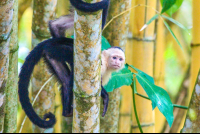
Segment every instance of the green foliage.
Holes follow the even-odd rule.
[[[104,87],[107,92],[111,92],[115,89],[119,88],[125,85],[129,86],[130,85],[132,84],[133,78],[133,73],[129,70],[127,65],[125,65],[125,68],[118,72],[114,72],[111,77],[111,78],[108,83],[108,84],[104,86]]]
[[[107,40],[103,35],[102,37],[102,41],[101,39],[102,43],[102,48],[101,49],[102,51],[111,47],[111,46]]]
[[[179,9],[183,2],[183,0],[160,0],[163,7],[163,8],[161,12],[161,14],[165,12],[170,16],[172,16],[173,12],[174,13]]]
[[[170,27],[167,22],[163,20],[165,25],[173,37],[181,48],[182,50],[182,47],[179,41],[175,35]]]
[[[172,124],[174,119],[173,114],[173,105],[168,94],[165,90],[160,87],[156,86],[152,77],[143,72],[131,65],[129,65],[129,66],[137,71],[137,73],[134,73],[138,81],[143,88],[147,94],[149,98],[152,102],[152,109],[155,109],[156,105],[160,111],[166,118],[170,126],[170,128]],[[137,87],[135,86],[134,86],[135,88]],[[135,85],[135,82],[134,83]]]
[[[162,9],[161,14],[165,12],[171,8],[176,2],[176,0],[160,0],[161,4],[163,8]]]

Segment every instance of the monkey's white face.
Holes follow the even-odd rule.
[[[124,67],[125,59],[124,52],[118,49],[114,49],[113,48],[112,53],[110,53],[109,60],[108,64],[109,62],[109,67],[110,69],[114,69],[115,71],[119,71],[120,70]]]

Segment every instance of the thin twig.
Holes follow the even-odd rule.
[[[126,10],[115,16],[104,26],[103,30],[108,27],[109,24],[115,19],[120,16],[133,9],[137,7],[142,6],[146,7],[151,8],[157,13],[159,14],[161,13],[154,8],[153,7],[141,4],[139,4]]]

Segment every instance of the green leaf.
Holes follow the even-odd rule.
[[[132,65],[125,64],[128,66],[132,68],[138,72],[138,74],[139,74],[146,78],[146,80],[147,78],[149,82],[150,81],[153,85],[155,83],[153,77],[152,77],[140,70],[136,68]]]
[[[154,15],[143,27],[142,27],[140,31],[144,30],[151,22],[158,18],[159,14]]]
[[[104,87],[107,92],[111,92],[115,89],[119,88],[125,85],[129,86],[129,84],[130,86],[133,80],[133,73],[129,70],[127,66],[125,66],[125,68],[118,72],[114,72],[112,75],[112,76],[107,85],[104,86]]]
[[[180,23],[172,18],[168,17],[164,15],[161,15],[162,17],[170,21],[175,24],[181,28],[185,30],[188,30],[185,26]]]
[[[150,99],[151,99],[152,103],[152,107],[153,109],[157,106],[160,111],[166,118],[171,128],[174,119],[173,112],[173,105],[168,94],[165,90],[160,87],[159,87],[148,81],[148,79],[142,75],[138,73],[133,73],[135,74],[137,79],[140,84],[144,89]]]
[[[165,25],[173,37],[181,48],[182,49],[183,49],[179,41],[173,32],[170,27],[167,23],[167,22],[163,20]]]
[[[111,46],[107,40],[103,35],[102,37],[102,41],[101,39],[102,43],[102,51],[111,47]]]
[[[110,44],[104,36],[102,36],[101,43],[102,41],[102,45],[101,49],[102,51],[111,47],[111,45]],[[73,35],[70,37],[74,39],[74,35]]]
[[[173,12],[174,13],[179,9],[183,2],[183,0],[176,0],[176,2],[165,12],[170,16],[172,16]],[[164,0],[160,0],[162,1]]]
[[[161,13],[161,14],[165,12],[171,8],[176,2],[176,0],[161,0],[162,8],[163,6]]]

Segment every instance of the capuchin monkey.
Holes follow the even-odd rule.
[[[117,72],[124,68],[125,60],[125,55],[123,50],[119,47],[112,47],[108,49],[101,52],[103,53],[101,54],[102,58],[101,72],[102,78],[102,86],[105,86],[108,82],[111,77],[111,75],[113,72]]]
[[[38,116],[34,110],[30,102],[28,95],[28,87],[29,83],[34,67],[39,61],[43,57],[50,70],[56,77],[61,84],[62,85],[61,90],[63,110],[63,116],[72,116],[73,110],[72,106],[73,104],[73,90],[72,92],[73,86],[74,69],[73,56],[73,39],[64,37],[63,31],[59,29],[56,32],[56,29],[50,27],[50,31],[53,38],[44,41],[38,44],[30,53],[26,58],[19,75],[18,90],[19,97],[22,107],[29,118],[34,124],[42,128],[52,128],[56,121],[55,116],[51,113],[45,114],[43,120]],[[81,0],[70,0],[71,4],[76,8],[81,11],[86,12],[95,12],[103,9],[102,26],[105,24],[110,0],[104,0],[100,2],[89,4],[91,3],[86,3]],[[105,89],[102,88],[101,94],[104,104],[104,110],[102,116],[104,116],[107,110],[108,104],[108,95]],[[70,23],[63,26],[68,29],[68,25],[73,25]],[[70,67],[65,63],[67,62]]]

